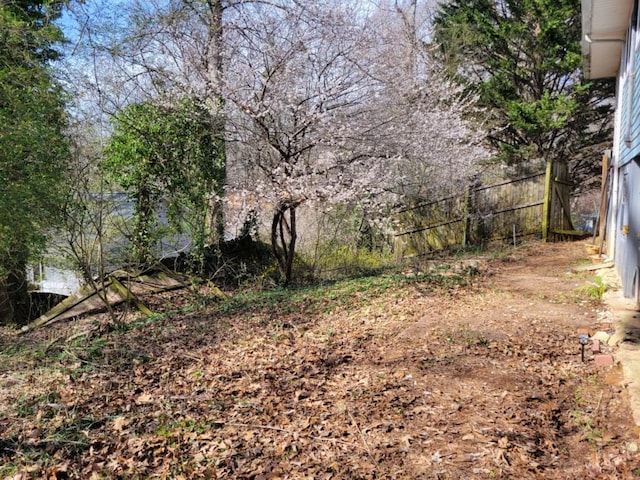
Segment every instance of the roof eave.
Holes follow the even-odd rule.
[[[585,79],[609,78],[617,76],[621,57],[632,11],[634,0],[582,0],[582,29],[583,37],[581,41]]]

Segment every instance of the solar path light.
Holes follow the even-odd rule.
[[[589,335],[587,334],[579,334],[579,342],[581,346],[581,356],[582,362],[585,362],[585,346],[588,344],[589,340]]]

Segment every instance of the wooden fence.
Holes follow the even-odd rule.
[[[542,233],[545,201],[545,171],[516,179],[508,180],[490,185],[472,185],[461,188],[461,193],[433,201],[422,203],[396,212],[396,218],[400,226],[400,233],[396,234],[404,245],[407,253],[420,253],[449,248],[454,246],[481,245],[491,242],[517,239],[525,236],[538,235]]]

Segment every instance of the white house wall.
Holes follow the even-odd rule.
[[[617,126],[621,124],[622,112],[622,100],[621,87],[622,83],[618,80],[616,88],[616,109],[614,113],[614,140],[613,144],[610,170],[611,180],[611,186],[608,199],[609,207],[607,210],[606,226],[607,236],[607,256],[613,260],[616,252],[615,234],[617,227],[616,217],[614,213],[617,209],[618,189],[618,175],[617,160],[620,154],[620,150],[619,146],[622,140],[621,131]]]

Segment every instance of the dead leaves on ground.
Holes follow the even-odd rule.
[[[0,416],[0,455],[6,466],[0,468],[3,478],[98,478],[386,479],[513,478],[633,478],[640,461],[632,447],[631,417],[621,388],[605,384],[603,371],[580,361],[574,322],[564,313],[586,307],[557,305],[508,291],[508,285],[496,284],[435,294],[423,285],[416,283],[390,290],[364,305],[323,314],[288,314],[274,319],[273,311],[253,312],[250,317],[227,318],[223,324],[216,309],[178,316],[162,324],[148,324],[124,334],[111,333],[97,358],[51,360],[33,382],[7,382],[5,388],[19,402]]]

